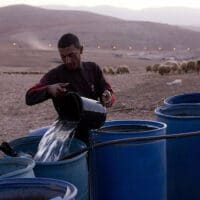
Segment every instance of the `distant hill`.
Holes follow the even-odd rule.
[[[94,47],[98,45],[105,48],[109,48],[114,45],[118,48],[127,48],[131,46],[138,49],[142,49],[145,47],[154,49],[160,47],[164,49],[180,48],[185,49],[189,47],[195,49],[200,47],[200,33],[175,26],[173,26],[166,24],[156,23],[144,21],[128,21],[83,11],[59,10],[51,10],[23,5],[16,6],[0,7],[0,22],[1,26],[0,33],[0,42],[14,42],[16,41],[21,44],[26,44],[35,46],[46,45],[49,43],[53,43],[55,45],[58,39],[63,33],[72,32],[78,35],[85,46]]]
[[[49,9],[68,10],[76,10],[87,11],[103,15],[115,17],[126,20],[143,21],[147,21],[160,23],[164,23],[173,25],[190,26],[199,26],[200,28],[200,20],[199,22],[200,14],[200,9],[189,8],[183,7],[169,7],[151,8],[147,8],[139,10],[135,10],[126,8],[122,8],[110,6],[106,6],[84,7],[75,7],[56,5],[53,5],[49,6],[44,6],[44,7]]]

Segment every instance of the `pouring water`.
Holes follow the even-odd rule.
[[[42,138],[39,144],[37,152],[34,158],[34,160],[44,162],[49,162],[61,160],[64,156],[69,153],[70,144],[75,134],[78,123],[77,121],[57,120],[52,125]]]

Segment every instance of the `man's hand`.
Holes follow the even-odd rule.
[[[55,83],[57,84],[49,85],[47,90],[49,94],[53,97],[61,96],[67,93],[65,92],[68,92],[68,89],[69,83]]]
[[[103,105],[107,107],[111,107],[112,105],[112,95],[110,91],[106,90],[105,90],[102,95],[102,101]]]

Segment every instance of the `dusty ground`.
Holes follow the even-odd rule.
[[[171,74],[166,76],[162,76],[152,73],[147,73],[144,68],[149,64],[160,62],[157,60],[142,60],[128,55],[127,52],[112,51],[94,50],[93,51],[86,49],[83,55],[83,60],[88,60],[97,62],[101,66],[109,65],[116,67],[121,64],[125,64],[129,66],[130,72],[129,74],[114,75],[106,75],[107,80],[111,83],[116,94],[116,101],[114,106],[108,110],[107,120],[122,119],[155,119],[154,110],[155,108],[163,104],[163,99],[169,96],[181,93],[194,92],[200,92],[199,75],[195,73],[183,74]],[[45,51],[11,48],[13,49],[4,48],[0,49],[0,92],[1,96],[0,101],[0,141],[8,141],[27,135],[28,130],[48,125],[52,123],[56,117],[56,114],[50,100],[34,106],[29,106],[25,105],[25,91],[40,80],[42,74],[23,74],[9,73],[12,72],[45,72],[58,64],[57,62],[59,58],[57,51]],[[167,83],[177,79],[181,79],[183,83],[168,86]]]

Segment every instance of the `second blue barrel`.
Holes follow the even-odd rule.
[[[164,104],[167,105],[182,104],[199,104],[200,106],[200,93],[182,93],[184,94],[179,94],[174,96],[166,97],[168,98],[164,99]]]
[[[90,178],[91,200],[101,200],[105,199],[122,200],[120,199],[132,200],[136,199],[141,200],[151,199],[156,200],[165,200],[166,196],[166,184],[165,180],[166,176],[165,140],[160,140],[162,141],[131,142],[121,144],[117,144],[93,149],[90,154]],[[102,128],[98,130],[94,130],[90,132],[90,141],[92,145],[103,142],[106,142],[114,140],[132,138],[165,135],[166,125],[163,123],[152,121],[139,120],[121,121],[115,120],[117,121],[107,121]]]
[[[195,200],[200,200],[200,192],[199,188],[200,184],[200,136],[192,136],[194,137],[180,138],[176,138],[167,140],[167,192],[168,200],[186,200],[190,199]],[[167,124],[167,134],[178,134],[195,131],[200,131],[200,105],[194,105],[182,104],[180,105],[171,105],[158,107],[155,111],[158,121],[163,122]]]

